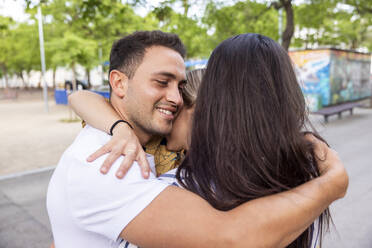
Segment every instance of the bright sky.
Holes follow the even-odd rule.
[[[5,16],[9,16],[13,18],[14,20],[19,21],[26,21],[28,18],[24,11],[26,4],[24,0],[0,0],[0,15]]]

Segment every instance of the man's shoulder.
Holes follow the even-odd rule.
[[[108,142],[109,142],[112,137],[104,132],[88,125],[86,125],[80,132],[74,141],[71,145],[65,152],[62,157],[61,161],[65,160],[64,164],[68,162],[69,171],[69,175],[70,179],[80,175],[82,173],[87,173],[87,170],[92,171],[90,177],[95,178],[102,175],[99,173],[99,169],[109,154],[105,154],[90,162],[87,161],[87,158]],[[124,159],[124,155],[122,155],[114,162],[111,169],[108,174],[109,175],[114,176],[115,173]],[[148,154],[147,158],[153,170],[155,168],[154,163],[153,156],[149,155]],[[131,167],[140,168],[135,160]]]
[[[101,175],[99,169],[107,155],[103,155],[92,162],[88,162],[87,158],[110,140],[110,136],[103,132],[88,125],[86,125],[80,132],[70,146],[66,149],[61,158],[54,173],[57,178],[63,178],[63,181],[67,184],[65,186],[67,191],[86,190],[88,191],[96,185],[95,182]],[[117,160],[122,161],[122,157]]]
[[[85,160],[88,156],[110,140],[110,136],[94,128],[87,126],[80,132],[78,136],[62,157],[60,163],[57,167],[52,185],[54,189],[62,189],[67,201],[59,204],[68,208],[69,215],[74,223],[82,229],[91,232],[98,233],[112,240],[116,240],[123,229],[134,218],[160,194],[164,189],[171,184],[157,179],[154,173],[150,173],[149,179],[143,179],[140,167],[135,161],[123,179],[119,179],[114,175],[125,157],[121,156],[115,161],[110,170],[106,175],[100,174],[99,169],[108,155],[107,153],[90,163]],[[150,166],[154,169],[154,161],[152,156],[148,156]],[[58,191],[50,191],[49,193],[58,193]]]
[[[110,140],[111,136],[102,131],[92,127],[88,125],[86,125],[80,132],[70,147],[70,150],[74,151],[75,154],[79,154],[80,157],[83,154],[89,153],[88,156],[92,153],[94,152],[105,144]]]

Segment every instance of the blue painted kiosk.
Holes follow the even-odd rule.
[[[371,97],[371,83],[370,79],[371,61],[371,54],[367,53],[361,53],[353,51],[328,48],[330,49],[303,50],[288,52],[291,58],[294,63],[297,76],[311,112],[323,115],[326,121],[328,121],[328,116],[338,114],[340,118],[343,111],[348,111],[351,113],[353,108],[360,105],[356,101]]]

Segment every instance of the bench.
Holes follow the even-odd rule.
[[[321,109],[315,112],[311,112],[314,114],[323,115],[324,117],[325,122],[328,123],[328,117],[332,115],[338,114],[339,120],[342,116],[342,112],[346,111],[350,111],[351,116],[353,113],[353,108],[355,107],[359,107],[361,106],[360,103],[353,102],[351,103],[346,103],[338,105],[327,107]]]

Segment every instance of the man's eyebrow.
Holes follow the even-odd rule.
[[[156,72],[151,75],[156,76],[164,76],[172,79],[176,79],[177,78],[175,74],[169,72],[163,71],[159,71],[161,72]],[[184,84],[187,83],[186,79],[182,79],[181,81],[180,79],[180,83]]]

